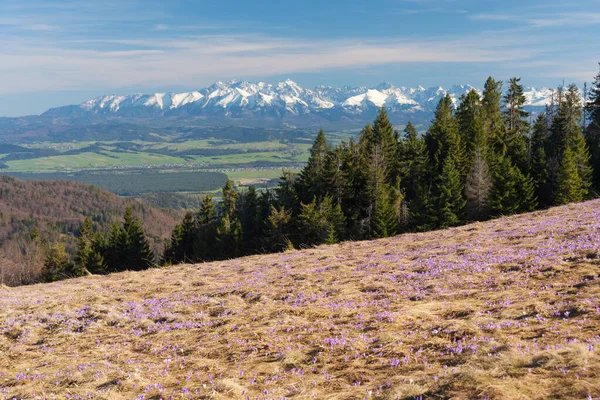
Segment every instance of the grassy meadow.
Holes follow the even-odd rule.
[[[240,186],[254,185],[258,187],[271,186],[270,181],[279,177],[283,168],[297,171],[309,159],[310,141],[300,138],[295,142],[274,139],[251,142],[240,142],[230,139],[193,139],[185,140],[172,138],[170,142],[163,140],[157,142],[136,140],[128,142],[111,141],[99,142],[88,141],[57,143],[34,143],[21,146],[21,152],[13,154],[7,153],[0,154],[1,173],[12,175],[22,179],[68,179],[93,184],[122,195],[133,195],[149,193],[217,193],[223,185],[221,179],[215,180],[211,174],[218,173],[224,174]],[[336,141],[350,136],[339,134],[332,137]],[[139,187],[143,181],[145,187]],[[140,180],[140,173],[144,179]]]
[[[404,235],[375,241],[357,242],[216,262],[81,278],[49,284],[0,289],[0,398],[195,399],[436,399],[595,399],[600,397],[600,200],[438,231]]]

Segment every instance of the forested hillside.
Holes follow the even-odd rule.
[[[37,280],[43,264],[47,247],[55,242],[63,242],[69,250],[75,250],[75,239],[86,216],[91,219],[95,231],[108,232],[113,221],[120,219],[124,213],[127,204],[132,204],[135,215],[141,218],[152,247],[160,252],[163,242],[175,225],[179,215],[174,212],[167,212],[140,202],[127,200],[93,186],[69,181],[23,181],[0,175],[0,260],[0,268],[3,281],[8,284],[26,283]]]
[[[503,82],[488,77],[482,95],[473,90],[461,96],[455,108],[449,95],[440,99],[429,129],[421,136],[410,122],[402,132],[395,131],[385,108],[381,108],[373,123],[364,127],[357,139],[331,146],[324,131],[319,133],[312,147],[307,165],[298,175],[285,171],[278,186],[272,191],[260,193],[252,189],[240,193],[229,183],[223,188],[222,199],[217,208],[208,196],[198,212],[190,212],[174,231],[164,259],[170,263],[224,259],[236,256],[344,241],[382,238],[404,232],[432,230],[581,201],[595,197],[600,189],[600,74],[590,97],[583,96],[575,84],[556,89],[545,111],[533,119],[524,107],[526,100],[520,78],[512,78],[507,83],[507,90],[503,92]]]

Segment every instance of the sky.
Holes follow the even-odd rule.
[[[563,82],[581,84],[594,80],[600,60],[600,12],[597,0],[368,0],[276,0],[270,1],[224,0],[0,0],[0,117],[38,114],[52,107],[77,103],[100,95],[196,90],[218,81],[241,80],[276,82],[290,78],[308,89],[320,84],[336,86],[374,86],[385,81],[400,86],[448,86],[467,83],[480,88],[489,75],[504,80],[518,75],[526,86],[555,87]]]

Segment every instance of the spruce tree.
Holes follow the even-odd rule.
[[[425,136],[425,142],[428,150],[433,176],[441,174],[447,158],[452,157],[456,169],[463,178],[466,174],[466,158],[464,145],[459,134],[459,127],[458,122],[453,113],[452,99],[448,94],[439,101],[431,126]]]
[[[389,165],[386,160],[386,155],[382,144],[376,143],[372,146],[370,163],[367,166],[366,186],[363,190],[368,198],[367,213],[363,223],[363,234],[367,237],[384,237],[396,234],[398,229],[399,205],[403,197],[400,191],[400,177],[396,176],[395,184],[398,194],[393,189],[395,186],[387,182],[389,175],[388,173]]]
[[[581,193],[583,199],[587,199],[591,187],[593,182],[593,172],[590,160],[590,153],[585,139],[582,135],[578,135],[572,140],[571,146],[575,160],[578,174],[581,181]]]
[[[529,124],[527,120],[530,114],[523,109],[526,99],[523,87],[520,83],[520,78],[514,77],[509,80],[509,84],[508,91],[504,98],[506,108],[505,112],[506,128],[502,146],[502,155],[508,155],[511,159],[522,171],[526,171],[527,163],[527,143],[526,136],[529,130]]]
[[[327,244],[337,243],[345,239],[346,235],[346,218],[343,212],[340,204],[336,204],[331,196],[326,196],[321,203],[320,208],[327,222],[327,234],[325,240]]]
[[[258,194],[254,186],[250,186],[245,192],[240,193],[239,202],[239,216],[242,234],[242,254],[246,254],[254,252],[259,248],[262,221],[261,219]]]
[[[518,209],[518,193],[516,188],[517,184],[516,179],[516,168],[508,157],[500,157],[498,164],[493,167],[493,185],[490,194],[490,211],[492,216],[509,215],[515,214]]]
[[[265,248],[267,251],[276,252],[282,251],[293,247],[293,245],[289,235],[292,218],[291,211],[287,210],[282,206],[278,207],[271,205],[270,212],[266,222],[265,237]]]
[[[208,261],[218,258],[219,248],[217,245],[216,234],[217,217],[216,208],[212,196],[206,194],[202,200],[201,206],[196,215],[196,221],[197,227],[193,233],[192,246],[193,261]]]
[[[431,184],[420,183],[417,187],[415,198],[411,202],[409,223],[415,231],[427,231],[436,228],[436,222],[435,217],[430,213],[434,206],[431,191]]]
[[[465,144],[467,158],[472,160],[477,144],[484,148],[486,140],[485,136],[481,98],[477,92],[473,89],[467,94],[461,96],[461,100],[458,108],[456,114],[458,120],[460,136]]]
[[[434,217],[436,227],[443,229],[457,224],[462,221],[464,208],[467,202],[463,197],[463,188],[462,180],[453,157],[447,157],[444,163],[441,175],[437,177],[435,185],[436,191],[430,211]]]
[[[489,196],[492,185],[491,176],[489,170],[488,165],[481,147],[476,147],[469,174],[467,176],[465,187],[465,193],[467,201],[466,213],[471,220],[482,220],[487,218],[489,214]]]
[[[239,247],[242,237],[242,229],[237,208],[237,202],[239,194],[233,187],[231,180],[228,180],[222,190],[222,197],[219,221],[217,228],[217,239],[221,251],[219,256],[225,258],[235,256],[239,254]]]
[[[522,173],[513,163],[509,157],[501,157],[493,169],[493,185],[490,194],[490,212],[492,216],[511,215],[516,213],[533,211],[537,206],[537,199],[535,196],[533,181],[528,175]]]
[[[183,229],[181,224],[179,224],[174,227],[169,241],[165,247],[161,264],[166,265],[172,265],[181,262],[183,258],[182,250],[183,234]]]
[[[592,172],[590,166],[590,160],[589,151],[581,131],[580,123],[582,107],[581,100],[577,86],[573,84],[568,86],[566,90],[562,89],[558,91],[558,110],[553,119],[551,130],[551,142],[554,154],[559,168],[558,172],[555,176],[557,181],[554,187],[557,192],[567,187],[564,183],[566,165],[564,160],[568,148],[571,154],[568,156],[573,158],[578,176],[578,179],[581,183],[578,190],[582,192],[575,197],[585,199],[588,193],[592,178]],[[574,198],[569,194],[561,194],[556,192],[554,196],[555,199]],[[561,199],[560,204],[564,203]],[[579,200],[569,200],[572,201],[581,201]]]
[[[170,241],[166,247],[163,256],[163,264],[172,264],[186,262],[192,262],[197,261],[194,252],[194,241],[196,237],[198,228],[197,219],[193,212],[187,211],[181,224],[175,226],[171,235]]]
[[[345,174],[346,183],[345,188],[345,195],[342,204],[344,215],[347,217],[348,235],[355,239],[360,239],[361,235],[360,221],[365,217],[368,204],[368,198],[364,194],[364,189],[366,185],[366,173],[363,162],[360,142],[356,144],[352,138],[345,147],[342,154],[343,158],[343,164],[342,168]]]
[[[374,144],[379,146],[383,154],[386,172],[385,180],[388,184],[392,182],[394,176],[398,174],[397,156],[398,152],[398,145],[397,134],[394,130],[392,125],[388,117],[385,107],[382,107],[378,113],[373,124],[373,132]]]
[[[486,140],[489,145],[489,150],[493,153],[502,153],[504,150],[504,142],[503,142],[505,127],[503,120],[501,108],[502,94],[502,81],[497,81],[490,76],[485,83],[482,99],[482,115]]]
[[[128,205],[125,212],[120,237],[122,242],[120,247],[124,250],[122,256],[123,268],[136,271],[143,270],[152,267],[155,261],[155,256],[145,235],[143,227],[139,218],[133,215],[133,211],[132,206]]]
[[[301,242],[304,245],[313,246],[323,242],[326,232],[327,224],[319,210],[316,200],[314,196],[312,202],[307,204],[301,202],[300,211],[298,216],[298,220]]]
[[[336,204],[341,205],[343,200],[347,197],[348,188],[349,184],[348,179],[347,172],[344,165],[345,155],[346,150],[343,143],[337,146],[328,153],[326,161],[325,172],[325,181],[328,187],[328,192],[333,195]]]
[[[93,243],[92,243],[94,234],[92,222],[90,218],[85,218],[79,233],[76,243],[75,266],[80,270],[82,275],[88,266],[89,260],[93,251]]]
[[[104,258],[102,255],[101,250],[97,248],[98,244],[95,241],[97,236],[94,234],[92,222],[90,218],[86,218],[83,224],[76,242],[75,267],[75,273],[79,276],[83,275],[87,272],[99,274],[104,272]]]
[[[128,268],[123,263],[123,259],[126,248],[126,239],[121,226],[118,221],[114,221],[111,225],[108,241],[105,252],[105,258],[107,266],[106,273],[122,271]]]
[[[308,162],[301,172],[298,181],[298,191],[302,200],[306,202],[310,201],[315,196],[322,198],[328,190],[328,185],[326,179],[326,169],[327,157],[330,149],[327,144],[325,135],[322,129],[319,131],[310,151]]]
[[[371,234],[373,238],[382,238],[394,235],[397,233],[398,227],[398,219],[393,204],[392,196],[387,186],[377,193],[372,221]]]
[[[538,200],[535,191],[535,186],[532,178],[527,174],[522,173],[520,170],[516,169],[516,192],[519,194],[518,201],[517,213],[524,213],[534,211],[538,206]]]
[[[133,215],[132,205],[128,205],[125,211],[122,224],[115,221],[111,227],[108,243],[105,250],[106,268],[106,272],[116,272],[126,270],[132,270],[137,271],[146,269],[153,266],[155,261],[155,256],[145,235],[143,227],[139,218]]]
[[[583,183],[578,173],[575,156],[570,148],[568,146],[564,152],[558,174],[558,185],[555,197],[555,204],[559,205],[582,201],[584,197]]]
[[[216,214],[216,210],[214,202],[213,197],[209,195],[203,196],[201,206],[197,217],[199,224],[203,225],[212,223],[214,220]]]
[[[274,191],[277,204],[282,207],[291,212],[293,217],[297,216],[299,210],[300,198],[298,191],[298,180],[295,174],[289,170],[283,170],[277,186]]]
[[[69,257],[63,244],[61,243],[55,243],[48,251],[41,274],[44,282],[51,282],[59,280],[78,276],[74,270],[74,266]]]
[[[542,113],[537,118],[533,127],[531,142],[531,158],[529,170],[535,189],[535,194],[539,201],[541,207],[549,207],[552,203],[552,190],[550,184],[550,179],[549,162],[546,150],[548,146],[548,131],[547,127],[546,114]]]
[[[418,137],[418,134],[413,124],[409,121],[405,129],[405,138],[403,156],[400,162],[401,176],[406,200],[410,203],[416,198],[418,187],[425,180],[427,171],[428,159],[427,151],[424,140]]]
[[[587,143],[591,157],[591,164],[593,168],[593,174],[592,179],[594,188],[596,193],[600,193],[600,71],[596,76],[589,97],[585,106],[590,119],[585,134]]]

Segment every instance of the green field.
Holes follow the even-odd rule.
[[[187,161],[183,158],[147,153],[121,153],[106,151],[107,152],[95,153],[87,152],[71,155],[54,156],[35,159],[8,161],[6,162],[10,172],[46,172],[69,171],[78,171],[88,169],[93,169],[122,166],[134,166],[185,163]]]
[[[208,138],[184,140],[176,137],[169,140],[159,137],[150,141],[135,140],[129,141],[89,141],[56,143],[52,142],[29,143],[15,146],[5,143],[4,147],[13,153],[1,152],[0,157],[3,168],[0,172],[28,179],[72,179],[96,185],[122,195],[134,195],[142,193],[204,193],[218,191],[222,181],[222,177],[226,176],[239,186],[255,185],[260,188],[273,187],[284,169],[298,172],[308,159],[313,137],[307,132],[300,137],[251,141],[244,137],[243,142],[228,138]],[[332,145],[349,139],[350,133],[342,132],[329,135]],[[221,173],[221,178],[216,175],[210,173]]]

